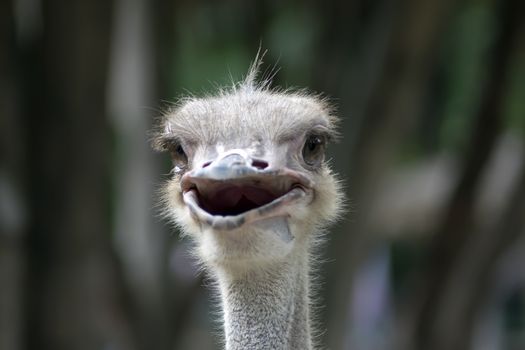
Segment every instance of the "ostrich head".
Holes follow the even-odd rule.
[[[229,269],[240,272],[288,261],[300,252],[308,251],[309,244],[329,221],[336,217],[340,202],[340,189],[325,160],[325,147],[335,136],[336,119],[325,100],[304,92],[286,92],[270,90],[268,81],[258,84],[255,79],[257,68],[255,63],[244,81],[214,96],[184,99],[164,117],[154,142],[157,149],[170,152],[173,163],[173,177],[166,184],[163,197],[167,214],[184,232],[195,240],[199,257],[208,267]]]

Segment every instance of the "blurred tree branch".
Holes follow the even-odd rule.
[[[447,210],[447,214],[432,243],[428,270],[424,270],[420,277],[425,285],[421,291],[422,304],[413,324],[417,332],[415,349],[436,349],[459,350],[467,348],[469,338],[466,334],[472,325],[471,312],[466,311],[474,306],[471,301],[475,299],[481,279],[486,278],[487,270],[478,268],[488,268],[488,262],[482,263],[484,257],[497,258],[496,252],[502,249],[501,245],[508,244],[508,234],[499,234],[497,226],[491,233],[488,246],[478,246],[483,230],[475,227],[473,209],[480,178],[502,127],[503,102],[506,91],[508,74],[512,55],[523,13],[518,1],[507,1],[498,3],[500,10],[499,22],[501,30],[493,48],[489,74],[481,99],[481,103],[471,137],[468,151],[465,157],[464,169]],[[504,217],[515,223],[513,206],[521,204],[514,198]],[[517,225],[510,232],[520,232]],[[509,227],[502,226],[503,233]],[[472,264],[473,260],[479,264]]]
[[[76,1],[65,2],[48,0],[41,3],[42,30],[23,53],[21,81],[25,90],[25,99],[22,104],[28,134],[27,173],[30,219],[27,241],[26,326],[25,340],[28,349],[91,349],[109,347],[124,349],[135,348],[128,307],[121,296],[126,294],[116,257],[111,245],[110,216],[110,160],[111,150],[110,129],[106,116],[105,91],[107,76],[113,1]]]
[[[25,136],[22,123],[20,119],[18,104],[21,99],[19,85],[16,80],[18,69],[18,60],[16,48],[16,37],[13,1],[3,1],[0,5],[0,153],[0,349],[18,350],[22,348],[23,342],[23,299],[24,261],[25,253],[23,244],[25,236],[26,222],[26,205],[23,178],[25,167],[22,156],[25,150]]]
[[[350,224],[343,233],[332,237],[330,256],[335,256],[337,260],[336,276],[331,276],[329,295],[327,299],[329,316],[329,347],[336,349],[342,348],[342,341],[347,328],[347,314],[340,311],[347,309],[342,305],[348,305],[354,271],[376,241],[376,237],[367,229],[366,214],[369,210],[374,188],[379,184],[387,169],[392,165],[396,151],[403,140],[406,133],[414,124],[421,107],[420,102],[424,101],[439,47],[439,41],[446,26],[446,21],[454,1],[429,0],[423,1],[406,0],[395,3],[383,2],[393,19],[391,32],[386,41],[386,52],[377,80],[372,88],[356,138],[347,170],[350,175],[349,184],[352,201],[357,205],[355,224]]]

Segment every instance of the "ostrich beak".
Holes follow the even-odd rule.
[[[181,180],[181,184],[184,201],[195,219],[199,222],[208,225],[217,230],[233,230],[245,225],[264,219],[289,216],[290,205],[298,201],[313,198],[313,183],[306,175],[286,167],[275,168],[270,166],[265,160],[251,158],[242,150],[233,150],[221,155],[211,162],[204,163],[202,167],[193,170],[185,174]]]
[[[241,150],[237,150],[234,152],[230,152],[210,163],[205,163],[201,169],[196,169],[193,176],[196,177],[206,178],[218,180],[226,180],[244,176],[251,174],[256,174],[261,170],[267,168],[268,164],[267,162],[260,160],[255,161],[248,156]]]

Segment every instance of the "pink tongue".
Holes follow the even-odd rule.
[[[271,202],[274,198],[270,192],[260,189],[252,187],[245,187],[242,192],[246,198],[260,206],[267,203]]]
[[[230,187],[225,189],[218,191],[214,197],[214,199],[221,202],[221,206],[224,207],[233,207],[238,204],[241,199],[243,194],[240,188],[238,187]]]

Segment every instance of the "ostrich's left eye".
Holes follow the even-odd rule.
[[[171,148],[170,153],[173,164],[175,167],[175,172],[180,172],[184,170],[187,166],[188,162],[188,159],[184,149],[181,144],[176,144]]]
[[[305,143],[303,147],[302,153],[303,159],[307,165],[312,166],[318,166],[323,161],[324,157],[325,142],[325,138],[319,135],[311,135],[306,138]]]

